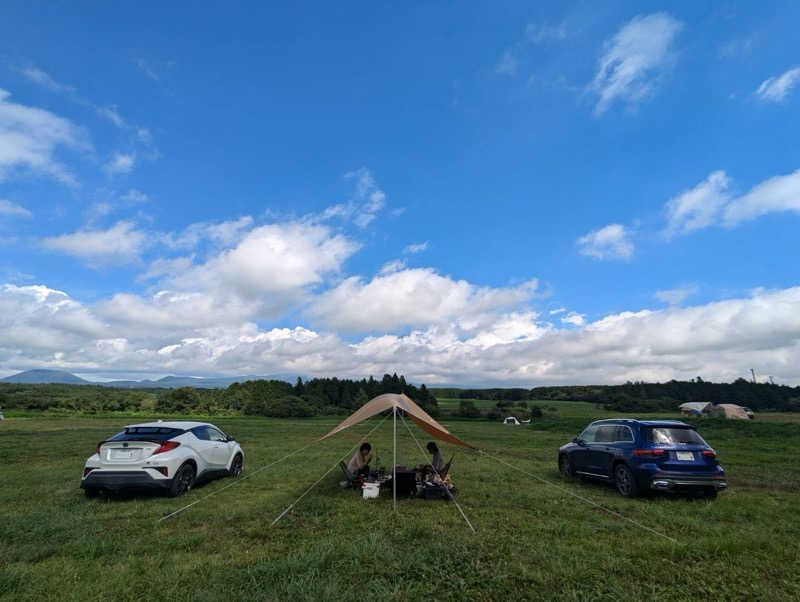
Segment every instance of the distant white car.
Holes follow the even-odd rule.
[[[148,488],[165,490],[170,497],[180,496],[189,490],[197,480],[205,480],[226,476],[236,477],[241,473],[243,465],[243,451],[234,438],[211,424],[200,422],[165,422],[159,421],[127,426],[123,431],[97,444],[96,453],[87,459],[80,485],[87,497],[95,497],[102,491],[118,491],[125,488]]]

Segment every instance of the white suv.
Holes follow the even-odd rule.
[[[103,490],[117,491],[124,488],[145,487],[165,490],[172,497],[179,496],[188,491],[196,480],[227,476],[236,477],[241,473],[243,464],[243,451],[235,439],[211,424],[199,422],[165,422],[159,421],[128,426],[121,432],[108,439],[97,444],[96,453],[87,459],[80,485],[87,497],[95,497]]]

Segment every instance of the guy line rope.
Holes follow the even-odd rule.
[[[534,478],[569,495],[582,501],[587,504],[602,510],[616,517],[629,522],[647,531],[664,538],[675,544],[681,543],[675,539],[663,533],[627,517],[596,502],[590,499],[575,493],[548,480],[506,462],[500,458],[487,453],[483,450],[478,450],[480,454],[492,459],[510,468],[518,471],[526,475]]]
[[[313,484],[304,492],[279,515],[274,519],[270,526],[272,527],[299,502],[318,484],[346,458],[382,424],[388,418],[388,414],[355,444],[357,445],[352,448],[330,468]]]
[[[198,503],[239,483],[281,462],[298,453],[307,449],[319,441],[315,440],[310,443],[256,470],[234,480],[228,484],[220,488],[215,490],[204,496],[158,519],[159,522],[172,517],[184,511]],[[369,432],[364,438],[369,435],[372,431]]]
[[[473,533],[477,532],[465,514],[461,507],[455,499],[446,484],[443,485],[451,501],[453,501],[458,510]],[[400,415],[402,420],[408,431],[411,435],[424,457],[425,453],[421,445],[411,430],[407,422],[401,413]],[[443,479],[436,468],[432,466],[433,470],[439,478],[444,483]]]

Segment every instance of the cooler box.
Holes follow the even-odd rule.
[[[379,483],[368,482],[364,482],[362,485],[362,495],[364,499],[375,498],[379,497],[380,487]]]

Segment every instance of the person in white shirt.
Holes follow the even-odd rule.
[[[371,444],[367,442],[364,442],[348,463],[347,468],[351,474],[364,475],[368,476],[370,471],[369,464],[372,459],[371,448]]]

